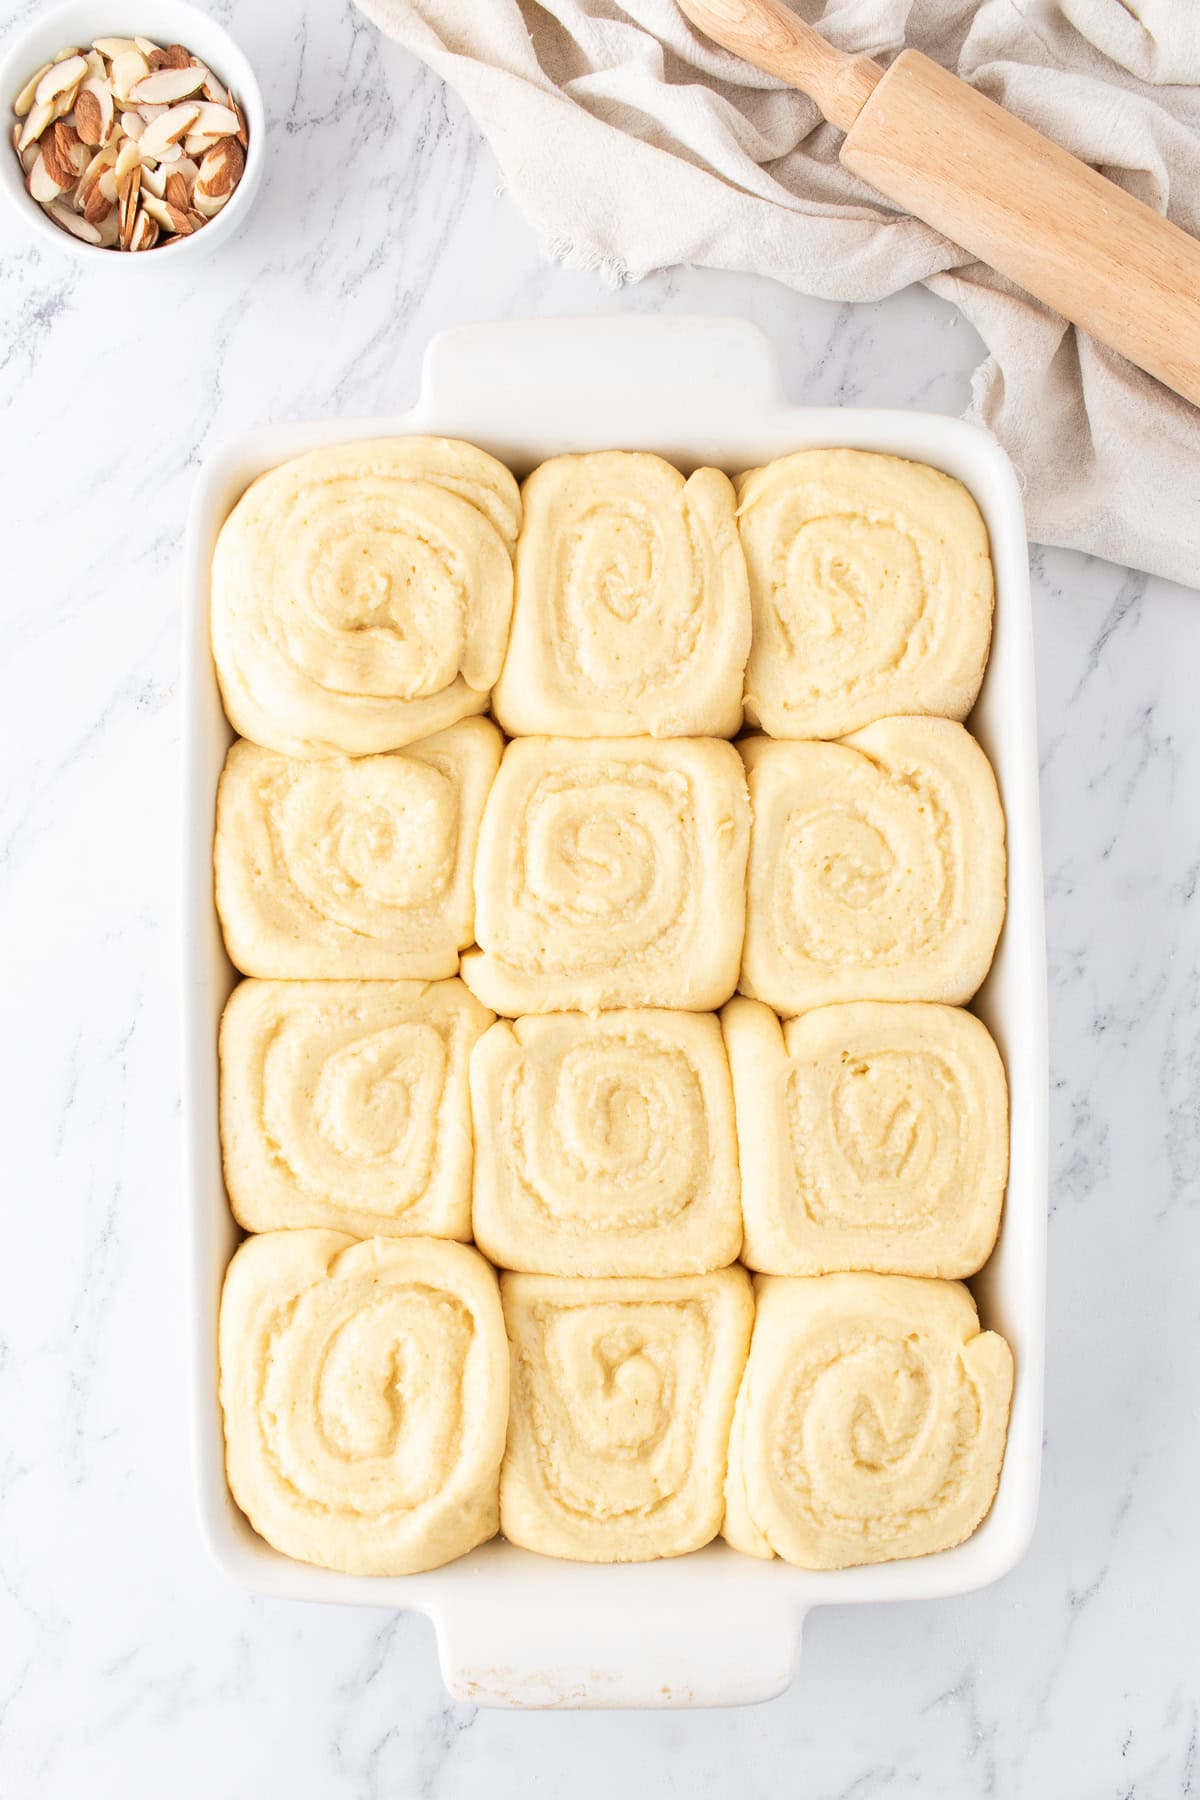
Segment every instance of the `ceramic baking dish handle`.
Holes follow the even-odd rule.
[[[698,1614],[691,1606],[663,1615],[632,1614],[620,1605],[582,1615],[568,1603],[550,1610],[516,1608],[490,1611],[452,1604],[438,1609],[435,1620],[442,1675],[455,1699],[479,1705],[531,1708],[722,1706],[764,1701],[782,1692],[792,1680],[800,1646],[803,1615],[776,1605]]]
[[[464,434],[522,459],[512,447],[539,435],[571,445],[573,431],[586,428],[588,448],[607,435],[614,446],[641,448],[631,416],[671,420],[666,452],[675,444],[696,450],[712,438],[714,458],[719,452],[718,435],[736,420],[752,420],[782,403],[778,371],[768,342],[760,331],[740,320],[681,316],[619,316],[589,321],[590,351],[584,359],[579,354],[578,320],[511,321],[460,327],[433,338],[426,352],[417,418],[428,417],[441,435]]]

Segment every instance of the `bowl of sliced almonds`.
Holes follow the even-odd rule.
[[[7,47],[0,65],[0,103],[7,107],[8,142],[0,145],[0,183],[37,234],[92,262],[138,260],[164,266],[225,241],[245,218],[261,177],[265,126],[260,92],[248,60],[213,18],[180,0],[155,0],[123,7],[122,0],[76,0],[38,15],[37,22]]]

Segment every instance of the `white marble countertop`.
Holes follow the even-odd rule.
[[[953,1601],[813,1612],[795,1687],[768,1707],[728,1713],[521,1715],[476,1711],[446,1699],[424,1619],[249,1599],[209,1568],[194,1526],[187,1427],[177,1033],[178,562],[183,519],[198,459],[224,433],[262,419],[399,409],[414,395],[422,346],[442,326],[476,318],[625,310],[724,311],[757,320],[776,345],[793,398],[959,410],[979,348],[968,327],[923,291],[857,310],[807,301],[753,278],[677,273],[619,293],[545,263],[456,102],[342,5],[225,0],[274,116],[266,185],[250,228],[209,264],[144,284],[82,269],[0,222],[0,385],[5,427],[2,887],[4,962],[5,1243],[0,1262],[0,1792],[14,1800],[120,1796],[347,1796],[700,1795],[1146,1797],[1190,1795],[1200,1787],[1197,1344],[1200,1339],[1200,814],[1200,596],[1071,554],[1034,552],[1052,1034],[1050,1289],[1044,1497],[1035,1542],[1020,1568],[993,1589]]]

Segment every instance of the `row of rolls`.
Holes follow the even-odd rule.
[[[216,546],[211,583],[212,641],[226,712],[240,736],[290,756],[367,755],[414,743],[488,707],[509,737],[735,737],[745,717],[774,737],[836,739],[887,715],[928,714],[961,720],[972,710],[988,655],[994,583],[986,527],[970,493],[943,472],[896,457],[844,448],[802,450],[732,479],[713,467],[685,474],[650,452],[606,451],[551,458],[520,485],[497,458],[460,440],[414,436],[326,446],[269,471],[252,484],[226,521]]]
[[[580,1278],[496,1272],[474,1247],[431,1237],[360,1239],[322,1228],[247,1237],[227,1272],[220,1315],[221,1387],[229,1487],[259,1534],[292,1558],[360,1575],[401,1575],[440,1566],[502,1531],[510,1542],[542,1554],[593,1562],[630,1562],[686,1554],[722,1535],[737,1551],[811,1568],[834,1568],[930,1553],[961,1542],[987,1513],[1000,1475],[1012,1382],[1012,1357],[1002,1337],[981,1330],[969,1290],[960,1283],[858,1272],[807,1278],[751,1276],[737,1266],[691,1276]]]
[[[994,775],[981,747],[960,723],[929,717],[882,719],[839,741],[519,738],[506,745],[491,720],[471,718],[404,750],[361,758],[294,759],[240,740],[230,748],[218,789],[215,849],[216,901],[230,958],[243,973],[271,979],[440,979],[459,973],[483,1004],[502,1014],[649,1006],[715,1011],[738,989],[788,1015],[847,999],[969,1001],[986,977],[1004,918],[1005,827]]]
[[[286,1555],[355,1574],[398,1575],[439,1566],[496,1534],[539,1553],[602,1563],[681,1555],[722,1536],[739,1551],[821,1569],[926,1554],[961,1542],[988,1512],[999,1479],[1014,1374],[1010,1348],[980,1323],[967,1286],[995,1244],[1007,1180],[1008,1104],[1003,1062],[983,1022],[963,1009],[986,977],[1005,916],[1005,823],[990,764],[964,726],[986,662],[993,598],[985,528],[967,492],[936,470],[848,450],[806,451],[731,481],[626,451],[554,459],[518,485],[486,452],[446,439],[343,445],[295,460],[254,482],[221,531],[212,572],[212,645],[234,742],[217,791],[216,906],[238,984],[220,1025],[220,1117],[226,1188],[246,1238],[227,1271],[220,1317],[220,1380],[230,1490],[256,1530]]]

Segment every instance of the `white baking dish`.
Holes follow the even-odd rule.
[[[1025,535],[1017,483],[1007,458],[983,432],[959,422],[919,413],[795,408],[785,402],[766,340],[743,322],[686,318],[624,318],[503,324],[452,331],[430,344],[417,405],[399,416],[266,427],[225,446],[206,463],[196,487],[188,541],[184,660],[184,1117],[191,1248],[197,1474],[202,1531],[220,1568],[250,1589],[273,1596],[423,1610],[434,1622],[444,1677],[455,1696],[484,1704],[530,1706],[709,1705],[751,1702],[777,1694],[793,1676],[805,1613],[814,1605],[961,1594],[995,1580],[1019,1560],[1034,1526],[1041,1458],[1046,1220],[1046,994],[1032,639]],[[239,1235],[223,1194],[217,1118],[217,1024],[235,976],[223,950],[212,898],[211,855],[216,784],[231,733],[223,716],[207,641],[208,571],[215,533],[249,480],[289,456],[340,439],[418,431],[460,436],[486,447],[522,474],[550,454],[603,447],[655,449],[686,469],[708,462],[735,471],[801,446],[850,445],[926,461],[963,480],[978,501],[990,532],[998,591],[991,662],[971,725],[993,761],[1006,809],[1009,853],[1009,913],[993,970],[976,1004],[1004,1053],[1011,1089],[1011,1174],[1000,1245],[975,1287],[985,1322],[1003,1332],[1016,1351],[1016,1388],[999,1495],[983,1527],[963,1546],[921,1560],[817,1574],[743,1557],[718,1544],[684,1558],[642,1566],[592,1567],[542,1558],[498,1541],[435,1573],[396,1579],[355,1578],[302,1565],[278,1554],[254,1534],[226,1491],[217,1389],[216,1328],[221,1278]]]

